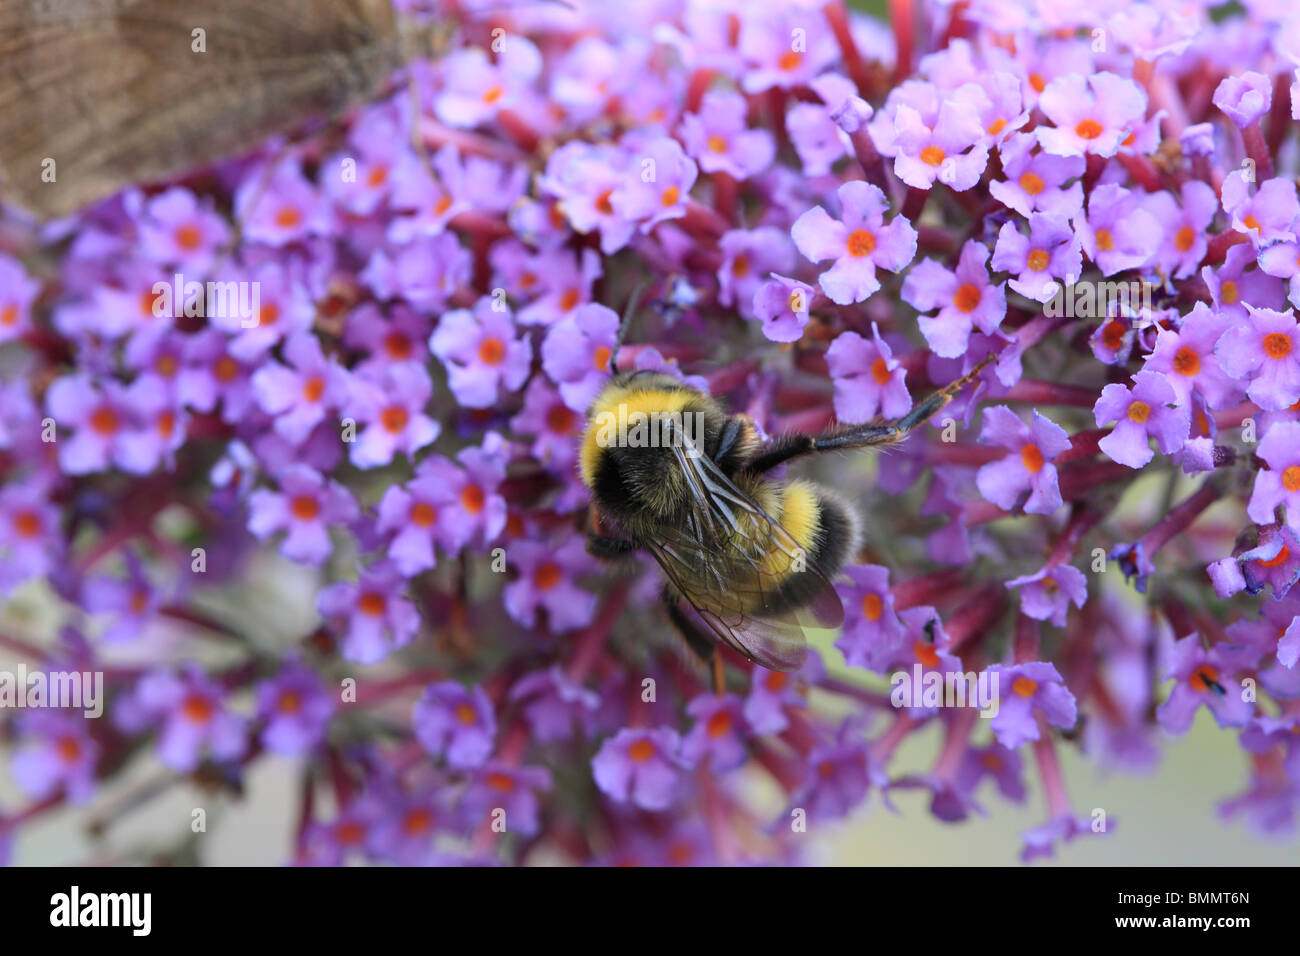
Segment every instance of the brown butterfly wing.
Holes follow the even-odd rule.
[[[62,0],[0,0],[0,194],[43,216],[63,215],[132,183],[167,178],[221,158],[247,151],[274,133],[289,131],[311,117],[331,115],[372,95],[400,64],[400,47],[389,0]],[[204,29],[206,52],[193,52],[195,29]],[[55,161],[55,182],[42,181],[46,158]]]
[[[658,539],[645,544],[679,594],[689,603],[716,637],[746,658],[770,670],[797,670],[807,657],[805,627],[836,627],[843,622],[843,608],[830,580],[781,525],[735,484],[704,453],[690,454],[690,440],[679,434],[680,443],[671,446],[688,487],[690,503],[683,523],[663,529]],[[778,596],[792,562],[802,561],[804,570],[792,572],[809,576],[812,586],[808,602],[792,608]]]

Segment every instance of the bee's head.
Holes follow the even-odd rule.
[[[699,455],[716,445],[716,435],[726,416],[710,397],[662,373],[639,370],[619,373],[602,390],[590,409],[580,457],[582,477],[599,508],[621,518],[642,516],[658,520],[672,520],[684,507],[683,499],[690,489],[684,487],[679,455]]]

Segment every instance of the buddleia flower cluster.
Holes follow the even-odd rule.
[[[1065,842],[1123,831],[1062,779],[1061,752],[1078,751],[1100,768],[1156,773],[1164,741],[1187,731],[1202,709],[1244,751],[1240,780],[1205,779],[1226,821],[1241,818],[1274,839],[1293,832],[1300,796],[1300,279],[1300,19],[1289,2],[894,0],[886,23],[836,1],[521,4],[450,10],[402,0],[403,14],[452,21],[452,44],[396,77],[388,93],[339,121],[169,183],[141,185],[40,229],[8,207],[0,224],[0,641],[7,671],[102,674],[103,715],[54,708],[0,709],[10,797],[0,807],[0,847],[21,849],[27,828],[54,815],[102,834],[172,789],[192,784],[214,818],[238,805],[252,774],[275,762],[290,780],[278,853],[285,863],[797,863],[848,814],[895,812],[894,790],[922,790],[937,821],[956,822],[999,802],[1031,802],[1043,822],[1024,835],[1023,860],[1054,854]],[[995,357],[950,407],[896,449],[798,465],[837,487],[864,518],[863,549],[835,583],[847,615],[842,631],[818,634],[802,671],[765,671],[727,652],[724,694],[681,647],[659,602],[662,574],[650,559],[613,572],[586,553],[589,497],[576,472],[578,439],[616,351],[620,368],[663,371],[751,417],[765,436],[901,417],[927,394]],[[155,842],[129,859],[204,860],[206,830],[154,814]],[[904,771],[895,754],[916,736],[928,755],[924,773]],[[999,689],[988,709],[948,699],[962,686]]]

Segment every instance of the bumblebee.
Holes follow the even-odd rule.
[[[835,628],[843,623],[843,608],[830,580],[858,551],[861,527],[854,510],[832,491],[803,479],[772,479],[768,474],[781,464],[816,453],[896,444],[949,403],[993,359],[991,355],[966,375],[931,395],[900,419],[837,427],[816,435],[794,433],[764,441],[750,417],[731,413],[708,395],[665,374],[644,370],[616,372],[593,401],[582,440],[578,466],[593,503],[587,550],[599,558],[616,561],[642,549],[653,556],[667,577],[663,595],[670,620],[702,661],[712,661],[715,684],[721,693],[722,665],[718,643],[766,669],[796,671],[807,658],[806,627]]]

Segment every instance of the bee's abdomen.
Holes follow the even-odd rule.
[[[858,546],[859,528],[856,516],[838,496],[811,482],[799,480],[789,482],[780,491],[773,516],[803,552],[807,567],[816,566],[830,579],[851,559]],[[800,569],[782,555],[770,569],[779,576],[780,582],[776,592],[769,597],[768,613],[805,606],[824,584],[819,576]]]

